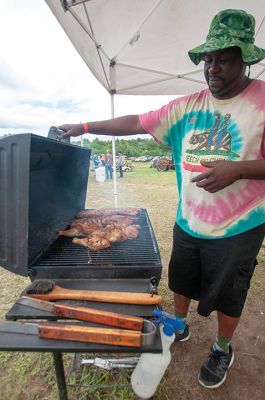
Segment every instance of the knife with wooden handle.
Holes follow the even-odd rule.
[[[140,331],[114,329],[108,328],[101,328],[82,326],[45,323],[38,325],[38,333],[41,338],[84,342],[115,345],[119,346],[140,347],[142,344],[142,335]]]
[[[37,335],[41,338],[46,339],[61,340],[83,342],[91,343],[108,344],[120,346],[138,347],[143,346],[151,346],[156,339],[156,332],[157,328],[153,322],[148,320],[144,320],[144,326],[142,331],[125,330],[113,328],[95,327],[80,325],[66,324],[65,322],[55,323],[44,322],[40,323],[11,322],[7,322],[0,324],[0,333],[6,333],[24,335]],[[18,347],[22,346],[19,342]]]
[[[133,330],[142,331],[144,322],[143,318],[105,311],[98,310],[86,307],[80,306],[75,306],[57,303],[53,303],[25,296],[23,296],[15,303],[17,304],[25,306],[39,310],[47,311],[61,317],[92,322],[100,324],[108,325],[126,329]]]

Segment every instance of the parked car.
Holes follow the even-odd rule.
[[[144,162],[148,161],[148,157],[146,156],[142,156],[138,157],[134,160],[137,162]]]

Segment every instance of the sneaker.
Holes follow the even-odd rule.
[[[175,331],[175,342],[183,342],[187,341],[190,337],[189,327],[186,323],[186,325],[185,329],[183,333],[179,333],[178,331]]]
[[[198,378],[200,384],[205,387],[211,389],[217,388],[223,384],[226,378],[227,373],[228,369],[232,366],[234,359],[234,353],[232,348],[230,344],[229,349],[229,353],[225,353],[217,350],[214,351],[212,348],[207,360],[203,364],[200,371]]]

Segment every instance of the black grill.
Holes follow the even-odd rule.
[[[78,212],[84,209],[87,191],[87,183],[89,172],[90,150],[30,134],[22,134],[3,138],[0,142],[0,199],[0,216],[3,222],[0,226],[0,264],[11,271],[21,275],[30,276],[32,280],[40,278],[57,279],[100,279],[104,278],[113,279],[123,278],[146,279],[156,276],[159,282],[162,268],[160,256],[154,233],[146,210],[142,208],[135,222],[140,225],[139,235],[137,239],[113,244],[110,248],[99,251],[93,251],[81,245],[73,244],[71,238],[58,238],[56,231],[65,229]]]
[[[16,274],[30,276],[31,280],[44,278],[51,279],[60,286],[71,289],[143,292],[154,292],[161,276],[162,267],[158,248],[153,230],[146,210],[142,208],[135,223],[140,225],[139,235],[136,239],[113,244],[109,249],[93,251],[81,245],[73,244],[72,239],[62,237],[58,238],[56,232],[65,228],[78,212],[84,209],[87,191],[87,183],[89,172],[90,150],[66,143],[30,134],[7,136],[0,141],[0,265]],[[7,313],[6,318],[12,321],[7,324],[0,323],[0,350],[39,351],[53,352],[60,399],[66,399],[65,378],[61,352],[136,352],[162,352],[162,347],[158,328],[156,333],[154,343],[137,348],[119,348],[118,346],[58,340],[48,340],[39,338],[32,324],[39,320],[58,320],[54,314],[22,305],[17,302]],[[72,301],[73,304],[152,319],[154,306],[148,305],[120,304]],[[69,321],[61,321],[63,325]],[[23,320],[29,320],[29,325]]]

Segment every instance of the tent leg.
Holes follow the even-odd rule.
[[[117,199],[118,201],[117,186],[117,181],[116,162],[116,151],[115,140],[115,136],[112,136],[112,147],[113,165],[113,184],[114,202],[114,207],[117,208],[117,203],[118,205]],[[114,95],[115,94],[111,93],[111,118],[113,119],[115,115],[114,108]]]

